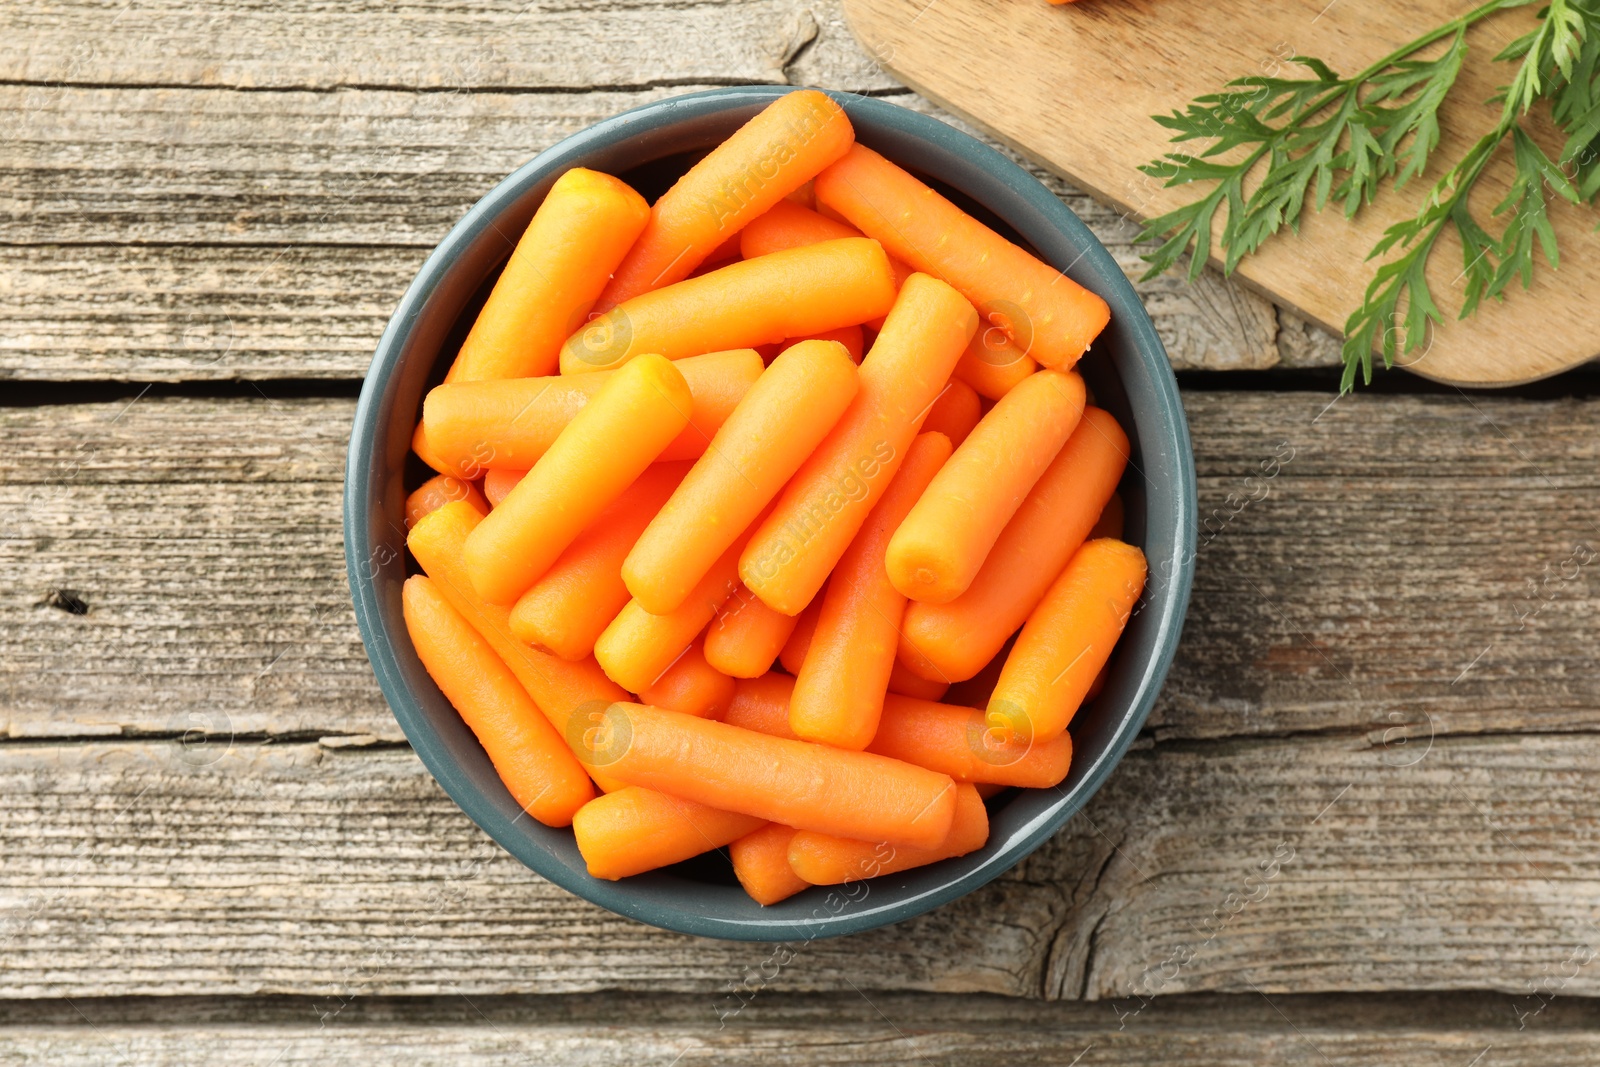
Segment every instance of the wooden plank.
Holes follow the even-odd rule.
[[[528,873],[475,831],[406,749],[340,749],[293,743],[204,746],[173,741],[0,744],[0,913],[5,952],[0,997],[292,993],[324,997],[331,1011],[363,994],[544,993],[619,988],[703,994],[708,1020],[739,1005],[728,984],[750,981],[750,993],[895,989],[1101,999],[1135,1028],[1150,996],[1209,990],[1260,992],[1492,988],[1526,1015],[1544,1000],[1600,992],[1600,936],[1589,901],[1600,888],[1600,823],[1591,800],[1600,746],[1595,734],[1438,738],[1422,758],[1406,765],[1389,746],[1338,737],[1159,743],[1132,753],[1082,816],[1010,875],[926,917],[858,937],[794,946],[792,959],[768,948],[672,936],[601,912]]]
[[[1595,518],[1600,400],[1535,401],[1494,398],[1192,392],[1185,397],[1197,454],[1204,531],[1184,642],[1150,726],[1162,738],[1348,730],[1397,743],[1408,734],[1593,728],[1600,720],[1600,681],[1591,669],[1600,623],[1591,554],[1600,547]],[[338,521],[349,399],[235,400],[148,397],[132,402],[0,410],[0,732],[17,738],[206,729],[221,733],[400,737],[372,679],[349,609]],[[82,599],[87,615],[57,609],[64,589]]]
[[[0,62],[0,80],[38,84],[34,98],[46,102],[60,85],[168,85],[264,88],[420,88],[456,91],[491,89],[546,90],[778,82],[822,83],[858,91],[895,85],[852,44],[833,0],[732,0],[726,3],[640,2],[489,0],[398,7],[370,0],[331,7],[313,2],[259,3],[210,12],[177,0],[137,5],[77,0],[33,0],[8,7],[8,48]]]
[[[8,189],[0,199],[0,325],[0,378],[173,380],[286,377],[351,377],[363,374],[387,317],[427,253],[472,203],[539,150],[607,116],[680,90],[563,93],[253,92],[165,89],[57,89],[46,106],[31,107],[29,87],[0,86],[0,122],[16,131],[0,161]],[[1210,273],[1193,287],[1168,278],[1139,286],[1177,367],[1259,369],[1278,362],[1271,305]],[[1095,229],[1130,273],[1139,270],[1132,225],[1063,183],[1036,170]],[[929,106],[912,97],[896,97],[925,111]]]

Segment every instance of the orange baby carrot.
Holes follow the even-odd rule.
[[[794,631],[799,618],[781,614],[764,604],[741,584],[721,607],[706,633],[704,652],[707,660],[716,670],[735,678],[755,678],[767,673]]]
[[[452,365],[446,381],[473,381],[549,375],[556,369],[561,343],[583,320],[650,218],[650,208],[639,194],[615,177],[576,167],[557,178],[518,243]]]
[[[741,245],[739,233],[734,233],[726,239],[703,260],[696,270],[702,272],[741,258]]]
[[[826,885],[842,884],[905,870],[975,851],[986,843],[989,829],[986,809],[977,790],[970,783],[955,787],[956,800],[952,822],[945,838],[933,846],[917,847],[862,840],[808,831],[797,832],[791,840],[788,857],[794,874],[809,884]]]
[[[770,823],[765,826],[729,844],[729,854],[735,874],[741,885],[752,898],[764,906],[774,904],[807,888],[809,884],[795,875],[788,859],[789,844],[798,831],[791,827]]]
[[[615,880],[677,863],[749,835],[763,824],[759,818],[716,810],[645,788],[627,787],[596,798],[580,810],[572,821],[577,846],[592,877]]]
[[[478,592],[491,602],[511,603],[538,579],[568,545],[653,462],[670,441],[688,424],[691,398],[682,374],[667,360],[656,356],[642,357],[623,369],[576,415],[527,475],[472,533],[466,544],[467,564]]]
[[[938,474],[889,542],[885,566],[896,588],[913,600],[946,604],[968,589],[1002,530],[1070,436],[1081,418],[1085,394],[1083,381],[1076,373],[1047,370],[1036,373],[995,404]]]
[[[533,648],[513,637],[506,608],[486,602],[475,592],[464,559],[466,539],[482,519],[469,505],[456,501],[424,517],[408,534],[407,547],[447,601],[475,628],[506,664],[599,786],[607,790],[615,785],[575,742],[590,726],[589,715],[628,695],[605,676],[593,658],[572,663]]]
[[[741,262],[633,298],[604,313],[567,339],[563,346],[560,363],[562,374],[612,369],[642,353],[658,353],[674,359],[710,352],[778,342],[790,337],[806,337],[882,315],[894,301],[893,276],[881,246],[869,239],[854,238],[815,244]]]
[[[825,585],[805,609],[796,616],[796,626],[780,651],[780,661],[784,669],[792,675],[798,675],[813,638],[824,600]]]
[[[756,678],[737,680],[734,696],[721,721],[752,731],[776,737],[799,740],[789,723],[789,708],[795,680],[787,675],[772,672]]]
[[[1137,548],[1112,539],[1099,539],[1083,544],[1029,617],[1003,668],[988,707],[988,724],[1037,741],[1050,741],[1064,731],[1102,667],[1106,664],[1143,588],[1147,570],[1144,554]]]
[[[633,546],[621,570],[629,591],[645,610],[662,616],[674,610],[722,554],[745,531],[832,428],[858,391],[858,371],[841,344],[827,341],[804,341],[786,350],[764,372],[720,428],[707,449]]]
[[[1119,493],[1113,492],[1105,504],[1093,527],[1087,535],[1086,539],[1106,537],[1122,540],[1124,532],[1124,507]],[[1119,479],[1121,467],[1117,470]]]
[[[688,463],[653,464],[588,526],[514,605],[509,621],[514,636],[569,660],[582,660],[590,655],[597,637],[630,599],[621,575],[622,562],[639,536],[688,471]]]
[[[648,223],[606,287],[600,301],[602,311],[688,276],[719,245],[841,156],[853,142],[853,128],[839,105],[821,91],[803,90],[780,97],[697,162],[650,209]]]
[[[940,277],[958,289],[987,316],[1003,314],[1005,333],[1035,359],[1046,366],[1070,368],[1109,321],[1109,310],[1105,301],[975,219],[898,166],[859,143],[817,177],[815,188],[818,201],[831,207],[868,236],[878,239],[889,253],[918,270]]]
[[[775,204],[765,213],[749,222],[740,233],[740,251],[745,260],[776,252],[829,240],[864,236],[853,226],[825,217],[794,201],[784,200]]]
[[[521,469],[490,469],[485,472],[482,480],[483,494],[491,508],[498,506],[527,472]]]
[[[711,666],[704,656],[701,642],[695,641],[654,682],[639,693],[640,700],[650,705],[705,718],[720,718],[732,701],[735,690],[735,680]]]
[[[466,481],[440,473],[424,483],[407,497],[405,504],[405,524],[408,529],[428,513],[452,501],[465,501],[481,514],[487,514],[489,505],[472,481]]]
[[[1129,441],[1113,417],[1100,408],[1087,407],[1077,428],[1001,533],[968,590],[947,604],[913,603],[908,606],[901,625],[900,661],[925,678],[955,682],[971,678],[998,654],[1008,637],[1019,629],[1085,539],[1122,476],[1129,456]]]
[[[792,338],[776,344],[762,346],[757,349],[763,360],[769,364],[783,351],[805,340],[836,341],[845,347],[853,362],[859,363],[863,351],[864,335],[860,325],[852,325],[820,333],[808,338]]]
[[[474,733],[511,795],[523,809],[546,826],[567,826],[576,811],[595,796],[588,775],[504,662],[426,577],[414,574],[403,585],[403,613],[412,643],[429,674]]]
[[[980,782],[1032,788],[1052,788],[1065,779],[1071,764],[1072,746],[1070,734],[1064,732],[1050,741],[1029,742],[987,722],[985,711],[891,694],[886,698],[879,728],[867,750],[948,774],[957,781]]]
[[[933,847],[946,837],[953,816],[955,787],[948,776],[880,756],[769,736],[726,724],[644,705],[617,703],[605,711],[607,736],[628,739],[612,747],[606,771],[623,782],[652,788],[722,810],[736,811],[787,825],[841,835],[849,833],[902,845]]]
[[[424,403],[423,419],[428,447],[447,470],[462,477],[476,477],[484,470],[509,469],[526,470],[536,463],[575,416],[616,373],[606,373],[443,384],[430,391]],[[685,358],[674,363],[688,385],[692,400],[690,423],[660,455],[663,460],[698,458],[713,435],[763,371],[762,359],[752,348]]]
[[[774,511],[758,529],[741,561],[740,573],[747,586],[775,610],[793,615],[810,603],[884,491],[978,322],[971,305],[949,286],[925,275],[913,275],[903,286],[884,327],[860,367],[860,391],[839,422],[797,472],[778,499]]]
[[[897,659],[890,672],[887,689],[889,693],[933,701],[937,701],[943,698],[949,688],[949,683],[926,679],[916,674]]]
[[[951,454],[950,441],[941,434],[922,434],[913,441],[902,465],[838,563],[830,579],[818,623],[794,687],[790,707],[790,724],[799,737],[848,749],[864,749],[874,736],[896,654],[906,598],[892,585],[885,569],[885,550],[898,527]]]
[[[953,447],[959,447],[981,418],[981,403],[977,392],[958,378],[951,378],[931,407],[922,425],[922,432],[940,432],[949,439]]]
[[[967,384],[982,396],[992,400],[998,400],[1039,368],[1038,363],[1004,335],[997,326],[987,325],[978,331],[956,365],[952,375]]]

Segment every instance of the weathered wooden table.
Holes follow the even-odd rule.
[[[1014,873],[966,899],[891,930],[783,950],[678,937],[613,917],[543,882],[498,850],[438,789],[397,732],[358,642],[343,574],[338,493],[358,382],[386,317],[426,253],[473,201],[540,148],[624,107],[697,87],[789,80],[873,93],[928,111],[859,52],[829,0],[262,3],[206,7],[197,0],[5,0],[0,6],[0,515],[0,1063],[870,1062],[1595,1064],[1600,1055],[1600,873],[1600,680],[1596,673],[1600,398],[1584,373],[1515,396],[1460,393],[1397,377],[1336,403],[1327,372],[1336,344],[1219,277],[1142,286],[1186,387],[1207,530],[1182,652],[1143,741],[1085,813]],[[1132,225],[1055,182],[1132,270]]]

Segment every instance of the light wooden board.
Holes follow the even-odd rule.
[[[1158,215],[1194,198],[1193,190],[1165,189],[1135,169],[1166,152],[1169,133],[1150,120],[1238,77],[1276,72],[1284,56],[1295,51],[1327,59],[1339,71],[1353,72],[1468,6],[1439,0],[1404,5],[1301,0],[1265,5],[1247,0],[1097,0],[1064,6],[1009,0],[843,0],[847,18],[868,51],[911,87],[1140,219]],[[1503,385],[1547,376],[1600,354],[1591,295],[1600,284],[1600,239],[1593,210],[1562,205],[1551,210],[1564,249],[1559,273],[1541,262],[1534,291],[1519,291],[1466,322],[1453,321],[1463,295],[1459,246],[1446,239],[1429,267],[1430,287],[1448,319],[1423,352],[1406,358],[1410,370],[1439,381]],[[1351,225],[1335,211],[1314,215],[1293,235],[1274,241],[1239,267],[1242,278],[1311,319],[1337,330],[1360,303],[1373,268],[1364,259],[1387,225],[1413,214],[1426,188],[1416,183],[1400,193],[1382,196]],[[1531,8],[1469,34],[1472,55],[1442,116],[1443,137],[1427,179],[1432,180],[1497,118],[1497,110],[1481,103],[1509,78],[1509,67],[1486,61],[1533,19]],[[1503,159],[1490,170],[1479,205],[1485,212],[1501,199],[1512,171]]]
[[[1088,809],[1040,851],[995,883],[924,917],[865,935],[801,946],[787,966],[773,966],[769,948],[670,935],[608,914],[538,879],[488,841],[440,791],[411,751],[241,742],[215,748],[172,741],[0,744],[0,938],[6,943],[0,997],[296,993],[322,997],[565,992],[614,988],[702,993],[712,1017],[733,981],[776,993],[896,989],[1098,999],[1216,990],[1242,992],[1495,988],[1513,998],[1559,973],[1563,997],[1600,993],[1600,968],[1566,966],[1574,951],[1600,942],[1591,900],[1600,889],[1600,821],[1592,801],[1600,744],[1595,734],[1439,738],[1422,757],[1345,737],[1161,743],[1132,752]]]
[[[0,123],[13,133],[0,152],[9,187],[0,199],[0,378],[172,380],[360,376],[393,308],[426,255],[478,197],[537,152],[595,122],[680,89],[587,93],[245,92],[223,89],[57,89],[48,107],[31,107],[29,87],[0,86]],[[1177,368],[1260,369],[1279,363],[1274,311],[1266,301],[1210,272],[1193,286],[1168,278],[1139,286]],[[1057,179],[1049,179],[1059,194],[1088,220],[1128,270],[1135,270],[1134,227]],[[894,99],[923,110],[929,105],[903,92]]]
[[[1164,738],[1399,729],[1447,732],[1588,729],[1600,725],[1600,683],[1591,667],[1600,629],[1600,568],[1570,560],[1579,541],[1600,550],[1595,503],[1600,482],[1600,400],[1533,401],[1498,398],[1351,396],[1332,404],[1326,393],[1191,393],[1185,398],[1197,454],[1204,543],[1183,644],[1150,726]],[[202,729],[251,735],[399,734],[372,677],[350,610],[338,517],[352,401],[135,397],[109,403],[0,409],[0,688],[0,736],[33,737]],[[74,590],[90,608],[82,617],[44,605],[52,591]]]

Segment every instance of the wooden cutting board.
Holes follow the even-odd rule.
[[[1089,0],[1056,8],[1042,0],[843,0],[847,21],[867,50],[895,75],[926,97],[1137,219],[1155,216],[1195,197],[1181,189],[1167,190],[1135,169],[1168,150],[1168,132],[1150,119],[1240,76],[1295,71],[1282,60],[1296,51],[1324,59],[1342,73],[1353,72],[1469,7],[1465,2],[1421,0],[1400,4],[1361,0]],[[1419,375],[1462,385],[1509,385],[1551,375],[1600,354],[1600,211],[1557,204],[1550,211],[1560,239],[1561,269],[1551,270],[1541,256],[1530,291],[1513,282],[1506,299],[1457,322],[1463,294],[1461,247],[1450,232],[1433,257],[1428,274],[1435,299],[1449,319],[1423,350],[1401,360]],[[1425,180],[1381,196],[1350,223],[1335,209],[1306,217],[1299,236],[1286,232],[1242,264],[1236,274],[1277,302],[1337,332],[1360,302],[1375,265],[1365,258],[1385,227],[1414,212],[1428,184],[1497,119],[1498,109],[1484,102],[1511,75],[1512,65],[1489,60],[1534,21],[1530,8],[1499,15],[1469,32],[1469,57],[1441,118],[1444,133]],[[1512,168],[1497,159],[1472,202],[1483,218],[1508,188]],[[1553,155],[1561,137],[1546,126],[1535,133]]]

